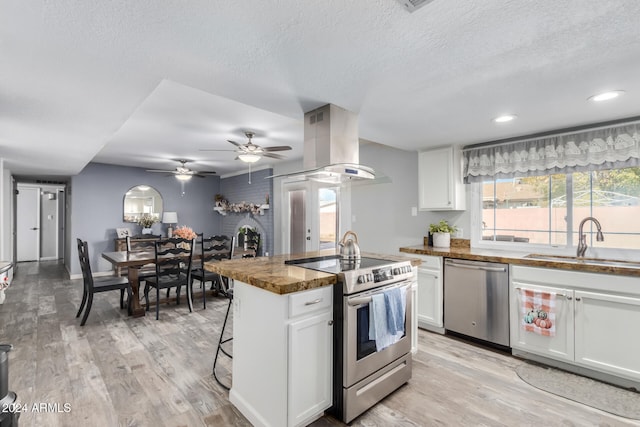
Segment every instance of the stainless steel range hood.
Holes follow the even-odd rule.
[[[286,174],[271,176],[276,177],[303,178],[332,183],[341,183],[375,178],[375,173],[373,169],[359,164],[358,118],[356,114],[332,104],[328,104],[319,108],[305,113],[303,165],[304,170]]]

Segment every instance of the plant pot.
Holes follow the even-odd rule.
[[[449,248],[450,246],[450,233],[436,232],[434,233],[433,234],[433,246],[437,248]]]
[[[152,234],[153,231],[152,228],[142,228],[142,234]]]

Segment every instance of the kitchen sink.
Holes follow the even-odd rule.
[[[626,268],[640,268],[640,262],[632,261],[618,260],[594,258],[581,258],[574,256],[540,254],[539,254],[530,254],[523,257],[543,261],[562,262],[567,263],[591,265],[596,265],[617,267]]]

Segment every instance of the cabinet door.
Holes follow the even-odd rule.
[[[289,342],[288,347],[288,426],[307,425],[308,421],[320,415],[332,405],[332,377],[333,355],[332,344],[333,331],[332,310],[327,311],[290,323],[288,327]]]
[[[418,268],[418,293],[417,316],[419,326],[431,326],[443,328],[443,303],[442,276],[441,271],[430,269]]]
[[[577,363],[606,372],[640,380],[640,342],[637,338],[637,328],[640,323],[640,298],[581,291],[575,290],[575,359]]]
[[[454,194],[452,169],[453,163],[453,147],[446,147],[444,148],[436,149],[425,151],[419,153],[419,207],[423,210],[447,210],[454,209]]]
[[[574,324],[573,301],[573,291],[561,288],[535,285],[524,282],[513,280],[510,294],[510,325],[511,347],[517,349],[564,361],[574,361]],[[555,331],[555,336],[546,336],[525,330],[522,325],[523,321],[521,289],[543,292],[555,293],[555,316],[556,320]]]

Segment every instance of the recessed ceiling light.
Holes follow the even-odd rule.
[[[517,115],[510,114],[506,114],[506,115],[499,116],[493,119],[494,122],[499,123],[503,123],[511,121],[517,118]]]
[[[618,97],[624,94],[624,90],[615,90],[613,91],[609,91],[594,95],[588,98],[588,100],[596,102],[604,101],[613,99]]]

